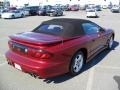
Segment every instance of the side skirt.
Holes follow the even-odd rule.
[[[106,46],[102,48],[97,52],[96,52],[87,59],[86,62],[87,63],[92,60],[95,56],[107,48],[107,46]]]

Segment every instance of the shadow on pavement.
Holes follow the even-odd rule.
[[[120,90],[120,76],[115,76],[113,77],[116,82],[117,82],[118,86],[118,90]]]
[[[114,49],[120,44],[118,42],[114,41],[113,48],[110,50],[105,50],[100,53],[96,56],[89,62],[84,66],[82,71],[80,73],[84,72],[85,71],[99,63],[99,62],[103,60],[103,58],[109,54],[112,50],[116,50]],[[75,78],[67,74],[63,74],[65,75],[58,76],[51,78],[43,79],[44,82],[49,83],[53,83],[58,84],[56,83],[61,83],[70,79]],[[79,75],[79,74],[78,73],[78,75]]]

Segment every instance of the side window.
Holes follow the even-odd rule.
[[[95,34],[99,32],[100,31],[100,27],[93,23],[83,23],[82,26],[86,34]]]
[[[20,11],[15,11],[15,13],[20,13]]]

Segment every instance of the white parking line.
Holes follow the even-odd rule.
[[[92,90],[93,79],[94,77],[94,72],[95,68],[93,68],[95,67],[91,68],[89,73],[88,80],[86,88],[86,90]]]
[[[0,64],[0,66],[2,66],[6,64],[7,64],[7,62],[3,62],[5,63]]]
[[[6,64],[7,64],[6,60],[5,62],[0,64],[0,66],[2,66]],[[6,58],[5,57],[5,55],[1,54],[0,53],[0,57]]]
[[[0,38],[0,41],[4,40],[8,40],[10,38],[6,37],[2,37],[4,38]]]
[[[5,55],[4,54],[0,54],[0,57],[4,57],[5,59]]]
[[[116,67],[106,66],[98,66],[100,65],[96,66],[96,67],[101,68],[112,69],[120,69],[120,67]]]

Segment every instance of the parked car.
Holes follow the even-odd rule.
[[[24,9],[25,8],[20,8],[16,10],[19,10],[24,13],[24,16],[29,16],[29,11]]]
[[[97,10],[96,12],[95,8],[86,8],[86,16],[89,17],[93,17],[97,18],[98,17]]]
[[[64,7],[64,11],[70,11],[70,5],[68,4],[67,3]]]
[[[55,7],[50,8],[52,9],[47,9],[47,10],[46,14],[50,16],[62,16],[63,14],[63,10],[62,9],[57,7],[58,8]]]
[[[50,5],[44,5],[46,6],[39,7],[38,14],[39,15],[46,16],[47,15],[47,11],[51,9],[53,7]]]
[[[35,77],[46,78],[55,76],[63,74],[69,72],[72,76],[79,74],[82,69],[83,65],[87,63],[89,61],[96,55],[103,50],[107,48],[107,49],[111,49],[112,47],[115,35],[112,29],[106,29],[101,27],[93,22],[89,21],[90,20],[76,19],[71,19],[62,18],[58,19],[54,19],[46,21],[45,21],[32,31],[30,32],[25,32],[9,36],[10,39],[8,43],[9,45],[9,50],[5,53],[8,63],[9,64],[13,66],[19,70],[32,74]]]
[[[42,15],[43,16],[48,15],[46,14],[47,10],[46,8],[39,8],[38,13],[38,15]]]
[[[12,19],[20,17],[24,17],[25,16],[24,13],[19,10],[10,10],[12,11],[5,12],[1,14],[1,18],[12,18]]]
[[[78,9],[82,10],[86,10],[87,5],[80,5],[80,8]]]
[[[94,4],[88,4],[87,3],[86,8],[95,8],[96,5]]]
[[[103,10],[104,9],[107,9],[109,7],[106,5],[102,5]]]
[[[24,10],[29,11],[29,15],[34,16],[34,15],[38,15],[39,6],[29,6],[24,8],[26,9]]]
[[[96,5],[95,8],[96,11],[101,11],[101,6],[100,5]]]
[[[52,7],[57,8],[58,8],[62,10],[63,12],[65,8],[65,5],[59,4],[57,4]]]
[[[72,5],[69,7],[70,11],[78,11],[79,10],[79,6],[77,5]]]
[[[113,5],[111,9],[111,12],[114,12],[112,13],[116,12],[120,13],[120,5]]]

